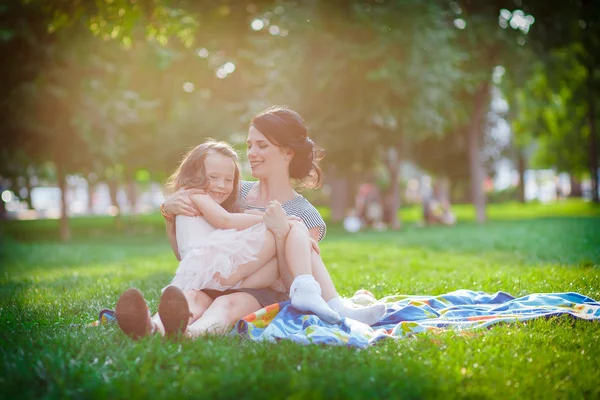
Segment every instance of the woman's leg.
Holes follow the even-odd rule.
[[[248,277],[242,280],[239,288],[257,288],[255,289],[270,287],[279,277],[279,268],[278,263],[276,257],[273,257],[262,267],[257,271]]]
[[[115,310],[115,314],[118,325],[125,334],[136,340],[155,332],[150,317],[150,313],[146,302],[141,292],[135,288],[131,288],[122,293],[116,304]]]
[[[194,290],[182,291],[187,302],[190,314],[188,325],[190,325],[203,315],[203,314],[209,307],[213,301],[213,299],[203,292]],[[161,335],[165,336],[165,327],[158,312],[151,318],[155,328]],[[163,314],[169,310],[163,308],[163,309]],[[161,304],[163,303],[163,299],[161,297]],[[176,304],[174,307],[178,307]]]
[[[331,323],[337,323],[341,322],[340,315],[327,304],[322,295],[324,289],[316,279],[318,276],[322,277],[322,272],[318,275],[314,277],[314,270],[312,264],[312,246],[308,230],[304,224],[300,223],[294,223],[291,228],[287,236],[285,243],[285,258],[288,270],[283,269],[281,272],[285,286],[289,287],[292,306],[302,312],[311,312],[315,314],[325,321]],[[326,295],[330,296],[331,287],[328,287]]]
[[[257,311],[262,308],[256,299],[249,293],[238,292],[216,298],[213,302],[200,318],[188,327],[188,331],[191,337],[195,338],[202,335],[215,333],[218,334],[227,333],[237,321],[247,315]]]
[[[233,286],[240,281],[251,276],[265,267],[276,254],[276,249],[275,240],[272,232],[267,229],[264,236],[264,242],[262,247],[258,254],[256,254],[256,259],[245,264],[239,266],[235,273],[226,278],[219,278],[220,283],[225,286]],[[263,286],[259,287],[268,287],[270,283]]]

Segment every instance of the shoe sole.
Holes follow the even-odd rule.
[[[189,306],[185,296],[181,290],[174,286],[168,286],[162,294],[158,308],[158,312],[164,327],[166,336],[171,337],[176,337],[186,331],[190,316]]]
[[[118,324],[124,333],[136,340],[149,334],[150,330],[149,321],[149,311],[145,300],[141,292],[136,289],[132,288],[127,290],[122,294],[117,302],[115,309],[115,315]]]

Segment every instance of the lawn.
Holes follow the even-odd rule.
[[[87,327],[102,308],[113,308],[119,294],[131,285],[140,288],[155,311],[160,289],[171,280],[176,264],[164,235],[159,215],[125,218],[126,231],[116,232],[109,218],[80,218],[73,221],[73,242],[65,245],[56,241],[56,221],[17,221],[0,225],[2,269],[0,273],[0,398],[205,398],[273,397],[280,398],[596,398],[600,397],[600,324],[563,317],[497,326],[468,337],[452,333],[418,335],[409,339],[384,341],[364,351],[340,347],[304,346],[286,342],[274,344],[249,342],[235,337],[210,337],[191,342],[166,342],[155,336],[135,343],[112,326]],[[341,295],[350,296],[358,289],[367,288],[378,297],[391,294],[440,294],[462,288],[490,292],[505,291],[517,296],[531,293],[575,291],[600,300],[600,208],[574,200],[566,203],[489,206],[491,221],[482,226],[472,222],[473,210],[469,207],[456,207],[460,222],[456,227],[417,227],[418,207],[404,209],[405,228],[400,232],[367,232],[349,235],[333,224],[320,249]]]

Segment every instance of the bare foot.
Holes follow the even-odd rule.
[[[134,288],[130,288],[121,295],[116,304],[115,313],[118,324],[124,333],[136,340],[152,333],[152,323],[146,302],[141,292]]]
[[[158,308],[158,312],[164,327],[166,337],[176,337],[180,334],[186,334],[188,324],[191,314],[187,300],[185,296],[181,290],[174,286],[168,286],[163,293]]]

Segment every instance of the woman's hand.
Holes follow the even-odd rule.
[[[264,222],[267,228],[271,230],[276,236],[286,236],[290,229],[290,220],[287,216],[280,203],[276,201],[272,201],[266,209],[264,216]]]
[[[196,194],[206,194],[205,190],[197,189],[192,189],[180,188],[165,200],[163,209],[168,214],[189,216],[191,217],[201,215],[201,213],[190,199],[190,196]]]
[[[264,214],[264,220],[265,224],[275,235],[286,236],[294,223],[304,223],[302,219],[293,215],[287,216],[280,203],[276,201],[271,201]],[[320,249],[317,241],[310,237],[311,247],[318,254],[320,254]]]
[[[318,241],[311,237],[310,240],[312,249],[318,254],[320,254],[320,249],[318,243]]]

